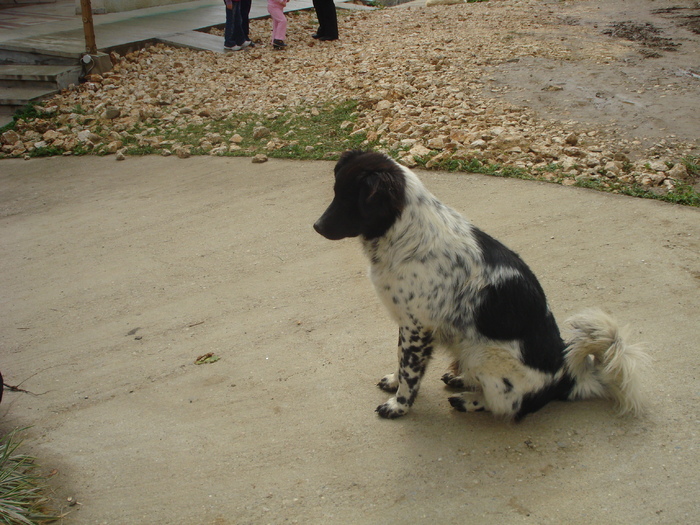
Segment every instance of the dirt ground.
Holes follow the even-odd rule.
[[[332,196],[332,163],[271,160],[260,165],[243,158],[196,157],[185,160],[152,156],[117,162],[108,157],[3,160],[0,187],[2,257],[0,263],[2,371],[6,382],[33,393],[7,392],[0,409],[2,431],[26,426],[26,451],[38,456],[61,501],[76,498],[65,524],[449,523],[690,523],[699,516],[697,320],[700,309],[700,210],[542,183],[435,172],[418,172],[434,193],[522,254],[541,279],[559,321],[587,306],[600,306],[632,326],[634,340],[646,342],[655,362],[647,380],[651,410],[642,418],[619,418],[606,401],[554,403],[516,425],[497,421],[487,414],[461,414],[450,408],[440,378],[448,357],[436,357],[412,412],[400,420],[380,420],[373,411],[388,396],[373,385],[395,367],[396,328],[383,311],[365,275],[367,264],[356,241],[329,242],[310,228]],[[221,359],[197,366],[194,360],[210,351]]]
[[[650,148],[662,141],[688,141],[699,146],[700,126],[694,110],[700,103],[700,2],[685,0],[573,0],[562,2],[558,0],[543,2],[542,10],[559,23],[540,26],[530,23],[523,26],[521,31],[511,36],[519,41],[532,41],[533,45],[555,42],[571,51],[567,59],[558,60],[536,55],[490,67],[487,88],[496,97],[503,97],[519,106],[532,107],[542,117],[561,121],[572,120],[587,126],[593,126],[629,140],[641,142],[642,148]],[[641,151],[630,144],[629,148],[637,156]]]

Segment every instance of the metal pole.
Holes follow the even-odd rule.
[[[96,41],[93,22],[92,13],[91,0],[81,0],[81,9],[86,45],[86,53],[93,55],[97,53]]]

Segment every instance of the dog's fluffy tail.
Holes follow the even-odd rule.
[[[565,351],[565,365],[575,384],[568,399],[580,399],[596,397],[610,398],[614,400],[621,414],[630,413],[637,415],[644,411],[645,398],[641,383],[641,374],[651,359],[639,345],[630,345],[627,341],[627,329],[618,327],[615,320],[600,310],[592,309],[583,312],[569,319],[573,334]]]

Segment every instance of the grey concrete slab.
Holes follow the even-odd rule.
[[[34,65],[0,65],[0,87],[5,88],[18,88],[27,89],[31,88],[52,89],[62,89],[66,88],[71,84],[78,84],[82,71],[82,67],[76,66]]]
[[[207,50],[219,53],[223,53],[223,38],[219,36],[209,34],[197,31],[187,31],[189,32],[178,33],[159,38],[158,41],[176,47],[183,47],[191,49],[203,50]]]
[[[24,87],[20,88],[4,88],[0,87],[0,105],[21,107],[26,105],[31,101],[39,100],[56,94],[59,90],[56,88],[28,88]]]
[[[11,51],[37,54],[38,55],[47,55],[56,57],[77,58],[86,51],[85,40],[83,35],[76,32],[66,32],[64,33],[57,33],[50,35],[45,35],[29,38],[20,39],[13,41],[4,42],[0,45],[0,49],[5,49]]]
[[[0,80],[12,79],[33,80],[41,80],[46,81],[51,80],[57,76],[63,75],[67,69],[65,66],[46,66],[24,65],[6,65],[0,67]],[[77,68],[69,68],[72,69],[79,69]]]

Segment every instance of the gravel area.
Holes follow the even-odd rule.
[[[369,11],[339,10],[340,41],[319,43],[310,38],[316,23],[313,11],[289,14],[288,51],[277,52],[269,46],[270,20],[252,20],[251,29],[257,47],[228,55],[155,46],[121,57],[113,53],[114,71],[88,77],[89,81],[44,103],[46,117],[21,123],[2,136],[4,156],[27,156],[35,148],[48,147],[68,155],[77,149],[123,154],[127,136],[169,154],[193,146],[163,141],[162,131],[200,123],[230,119],[230,135],[200,136],[210,154],[238,153],[237,115],[251,111],[269,118],[281,117],[300,108],[317,108],[351,99],[359,101],[355,120],[342,126],[347,133],[364,134],[367,144],[389,152],[409,166],[442,167],[452,160],[515,168],[526,174],[567,184],[594,182],[602,188],[636,184],[663,193],[697,183],[698,134],[691,130],[650,126],[647,136],[638,135],[641,123],[649,122],[641,96],[644,91],[656,103],[667,98],[669,106],[700,102],[700,70],[661,65],[684,55],[668,46],[651,52],[649,46],[611,34],[612,20],[588,23],[586,17],[606,3],[594,0],[551,3],[535,0],[492,0],[484,3],[392,8]],[[597,70],[616,77],[626,67],[648,64],[656,59],[654,67],[675,78],[673,84],[655,79],[655,86],[635,86],[634,96],[609,95],[610,104],[617,102],[621,109],[600,106],[607,96]],[[576,95],[585,79],[593,93],[585,100],[560,99],[568,93]],[[273,149],[283,147],[286,137],[261,138],[261,147]],[[568,76],[562,82],[550,81],[553,73],[566,71]],[[681,46],[688,54],[698,43],[690,39]],[[641,4],[662,7],[668,2],[642,0]],[[580,82],[576,90],[568,88],[573,78]],[[624,119],[628,107],[636,110]],[[682,79],[676,69],[688,73]],[[681,126],[683,114],[674,123]],[[618,119],[607,119],[613,112]]]

